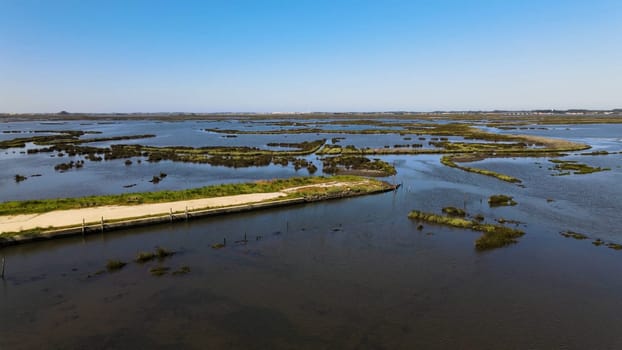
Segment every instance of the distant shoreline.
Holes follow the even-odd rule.
[[[209,113],[176,112],[170,113],[165,112],[157,113],[22,113],[0,113],[0,121],[5,122],[28,121],[70,121],[81,120],[110,121],[145,120],[177,121],[190,120],[250,119],[350,119],[373,118],[414,119],[471,119],[475,117],[498,118],[512,118],[518,120],[534,118],[567,118],[571,120],[578,120],[586,118],[621,119],[622,123],[622,109],[606,109],[598,110],[576,109],[558,110],[550,109],[548,110],[504,110],[482,111],[445,111],[423,112],[412,111],[366,112],[298,112],[276,113],[231,112]]]

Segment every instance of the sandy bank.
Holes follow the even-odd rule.
[[[60,227],[81,225],[83,218],[86,223],[100,223],[102,216],[106,221],[167,214],[171,212],[184,212],[186,208],[190,211],[211,208],[255,203],[286,196],[285,192],[275,192],[273,193],[257,193],[182,201],[124,206],[107,206],[57,211],[38,214],[32,214],[9,216],[0,216],[0,232],[15,232],[37,228]]]
[[[171,212],[176,213],[192,212],[215,208],[223,208],[258,203],[275,200],[297,192],[307,191],[311,189],[343,188],[344,190],[355,185],[366,185],[368,180],[354,182],[331,182],[288,188],[278,192],[245,194],[179,201],[121,206],[104,206],[54,211],[43,213],[0,216],[0,233],[9,232],[18,232],[40,228],[44,229],[51,228],[82,226],[83,221],[87,224],[99,224],[102,218],[107,222],[166,215]]]

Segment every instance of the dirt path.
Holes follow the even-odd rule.
[[[37,228],[57,227],[81,225],[83,217],[85,222],[98,223],[103,215],[105,220],[111,220],[167,214],[172,208],[172,212],[184,212],[187,206],[189,211],[218,207],[222,207],[260,202],[286,196],[284,192],[275,192],[271,193],[264,193],[248,194],[201,199],[182,201],[124,206],[107,206],[56,211],[38,214],[28,214],[9,216],[0,216],[0,232],[15,232]]]

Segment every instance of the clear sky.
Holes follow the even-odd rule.
[[[199,112],[241,111],[342,111],[573,108],[622,108],[622,0],[481,0],[341,1],[337,0],[221,1],[0,0],[0,112],[139,112],[176,111]]]

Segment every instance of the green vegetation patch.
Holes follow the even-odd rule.
[[[618,250],[622,250],[622,246],[621,244],[613,243],[607,243],[606,246],[611,249]]]
[[[336,156],[334,157],[327,157],[322,159],[323,165],[323,172],[331,174],[352,174],[372,176],[381,176],[381,177],[393,175],[397,174],[395,167],[379,159],[370,160],[369,158],[358,156]]]
[[[571,238],[575,239],[580,240],[588,239],[589,238],[586,234],[570,231],[563,231],[565,232],[560,232],[561,235],[567,238]]]
[[[466,216],[466,212],[462,209],[454,207],[444,207],[442,210],[442,212],[451,216],[465,217]]]
[[[485,233],[477,239],[475,245],[478,250],[487,250],[505,246],[518,242],[515,240],[525,234],[523,231],[506,227],[505,226],[486,224],[477,226],[477,230]]]
[[[518,203],[514,201],[512,196],[511,196],[499,194],[497,195],[493,195],[489,197],[488,202],[490,207],[507,206],[513,206],[517,204]]]
[[[606,242],[599,238],[595,238],[597,239],[593,239],[591,243],[596,247],[603,246],[603,245],[611,249],[616,250],[622,250],[622,244],[611,242]],[[591,239],[589,235],[582,233],[571,231],[569,230],[567,231],[560,232],[560,235],[567,238],[572,238],[578,240],[586,240]]]
[[[482,224],[477,221],[473,221],[462,218],[440,215],[413,210],[409,213],[408,218],[416,220],[425,221],[430,223],[439,224],[478,231],[484,233],[475,241],[475,246],[477,250],[487,250],[501,247],[516,243],[518,238],[525,234],[523,231],[499,225],[487,224]]]
[[[155,135],[149,134],[98,138],[80,139],[80,137],[86,134],[101,133],[99,132],[74,130],[54,131],[39,130],[34,133],[56,133],[55,135],[37,136],[16,138],[10,140],[0,141],[0,149],[13,148],[21,148],[25,147],[27,143],[33,143],[37,145],[54,145],[71,144],[75,145],[84,143],[113,141],[149,138],[155,137]]]
[[[555,165],[551,170],[559,171],[558,172],[557,176],[567,175],[571,174],[576,175],[588,174],[598,172],[611,170],[610,168],[592,167],[588,165],[580,163],[576,161],[567,161],[556,159],[552,159],[549,161],[555,164]]]
[[[175,254],[175,252],[166,249],[161,247],[157,247],[155,251],[156,252],[139,252],[134,260],[135,262],[140,263],[144,263],[152,260],[158,258],[156,259],[162,260]]]
[[[463,166],[459,165],[454,161],[452,156],[443,156],[441,159],[441,163],[444,165],[455,168],[465,171],[487,176],[494,177],[500,180],[511,183],[520,183],[523,182],[519,179],[508,175],[495,172],[490,170]]]

